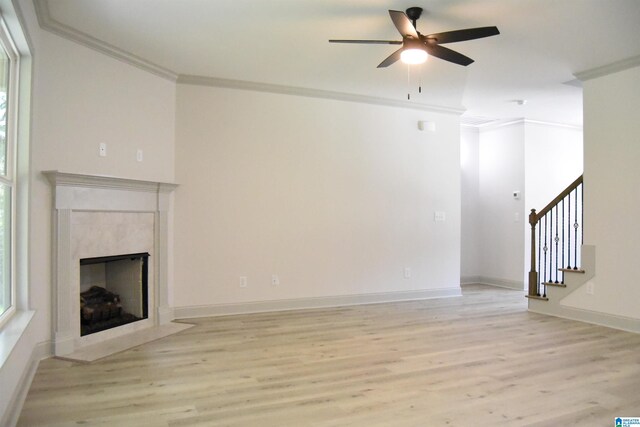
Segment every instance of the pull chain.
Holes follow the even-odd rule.
[[[419,93],[422,93],[422,86],[421,82],[422,74],[421,69],[422,65],[420,63],[418,66],[419,84]]]
[[[407,99],[410,100],[410,65],[407,65]]]

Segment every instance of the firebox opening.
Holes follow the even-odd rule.
[[[80,259],[80,312],[81,336],[98,332],[148,318],[148,263],[149,253],[137,253],[112,256]]]

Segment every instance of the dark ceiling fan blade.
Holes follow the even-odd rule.
[[[362,44],[383,44],[398,45],[402,45],[403,41],[398,41],[376,40],[339,40],[333,39],[328,41],[331,43],[339,43]]]
[[[434,56],[447,61],[461,65],[466,66],[474,62],[474,60],[464,55],[450,49],[438,45],[434,43],[425,42],[425,48],[430,55]]]
[[[482,27],[451,31],[432,34],[422,37],[428,39],[435,39],[439,45],[441,44],[457,42],[487,37],[500,34],[498,28],[494,26]]]
[[[391,65],[399,60],[401,56],[401,54],[404,48],[400,48],[392,54],[379,64],[377,68],[382,68],[387,67]]]
[[[405,13],[400,11],[390,10],[389,11],[390,16],[395,26],[400,33],[404,37],[412,37],[418,39],[418,34],[415,28]]]

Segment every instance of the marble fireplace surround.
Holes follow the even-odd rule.
[[[139,340],[131,340],[131,336],[169,324],[173,320],[172,311],[168,304],[167,266],[168,262],[168,212],[170,204],[170,195],[176,188],[177,184],[144,181],[102,176],[66,173],[55,171],[45,171],[44,173],[54,187],[54,294],[53,303],[54,325],[54,355],[72,357],[77,353],[105,342],[111,343],[111,348],[123,348],[117,342],[131,342],[131,346],[139,344]],[[79,297],[80,282],[79,259],[84,258],[132,253],[150,252],[148,281],[149,297],[149,318],[143,320],[82,337],[80,336]],[[159,335],[156,331],[151,336]]]

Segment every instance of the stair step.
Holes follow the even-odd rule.
[[[585,270],[581,269],[571,269],[561,268],[557,270],[564,272],[577,273],[584,274],[585,272]]]
[[[543,285],[548,286],[562,287],[566,287],[566,284],[562,283],[548,282],[544,282]]]
[[[531,295],[525,295],[526,298],[535,299],[539,300],[548,301],[548,299],[547,297]]]

